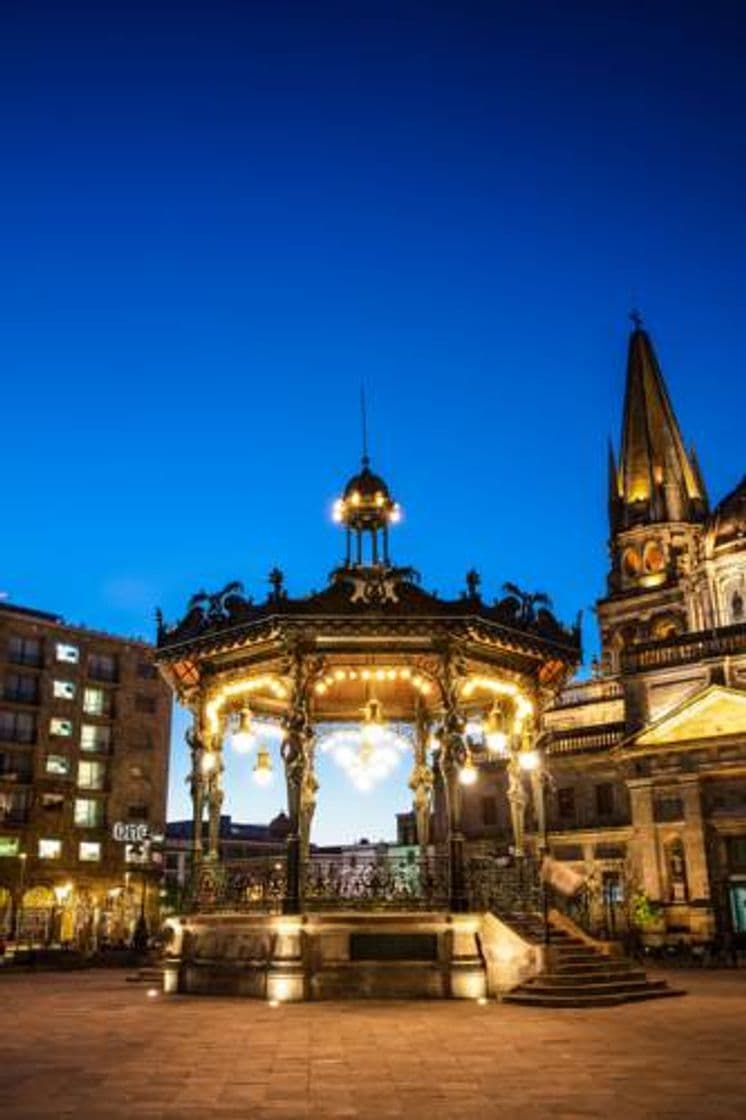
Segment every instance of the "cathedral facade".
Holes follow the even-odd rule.
[[[566,686],[547,712],[547,805],[550,848],[555,859],[565,861],[585,877],[597,924],[604,926],[636,925],[649,943],[704,943],[746,933],[746,477],[713,508],[694,452],[686,449],[650,336],[636,320],[629,342],[622,433],[618,456],[609,448],[609,570],[607,592],[597,605],[602,651],[591,680]]]

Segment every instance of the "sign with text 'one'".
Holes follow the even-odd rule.
[[[116,821],[112,827],[112,836],[114,840],[127,843],[143,843],[150,839],[150,830],[148,824],[144,822],[128,822]]]

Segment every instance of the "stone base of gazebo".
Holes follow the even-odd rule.
[[[232,913],[192,915],[168,920],[172,933],[164,974],[165,992],[235,995],[277,1001],[376,998],[418,999],[435,998],[475,999],[505,991],[536,974],[542,966],[541,949],[528,943],[492,915],[413,911],[409,912],[313,912],[291,917]]]

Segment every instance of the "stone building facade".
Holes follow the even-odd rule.
[[[609,452],[610,567],[606,594],[597,604],[602,653],[591,680],[566,686],[545,714],[545,791],[551,855],[570,864],[586,878],[597,925],[638,924],[649,942],[704,942],[746,932],[746,477],[711,510],[696,455],[686,450],[649,334],[637,322],[630,337],[620,455]],[[504,769],[497,765],[465,797],[465,827],[473,845],[511,841]]]
[[[39,941],[90,942],[128,938],[143,904],[155,914],[158,891],[149,838],[164,832],[172,697],[154,667],[151,646],[68,624],[53,614],[4,603],[0,605],[0,920],[2,933]]]

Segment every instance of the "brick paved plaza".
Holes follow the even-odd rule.
[[[746,1113],[746,972],[676,972],[669,979],[691,992],[683,998],[591,1011],[549,1011],[470,1003],[364,1003],[285,1005],[275,1010],[260,1002],[194,997],[148,997],[146,985],[126,983],[121,972],[0,977],[3,1018],[3,1060],[0,1069],[0,1115],[5,1118],[56,1117],[176,1118],[201,1117],[519,1117],[523,1120],[542,1117],[675,1117],[742,1118]]]

